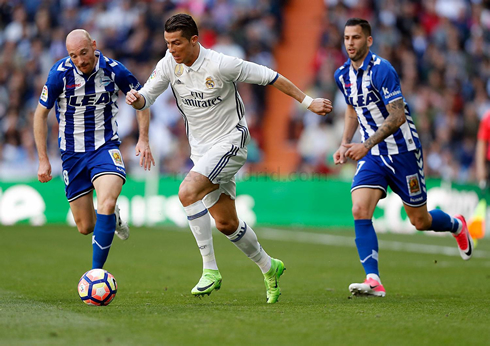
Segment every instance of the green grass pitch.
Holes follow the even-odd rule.
[[[256,232],[268,254],[283,260],[287,269],[281,280],[282,295],[277,304],[265,305],[265,288],[260,270],[222,235],[215,233],[215,252],[223,279],[222,289],[201,299],[191,297],[190,290],[200,277],[202,265],[200,255],[191,232],[167,228],[132,228],[130,240],[123,242],[115,238],[106,267],[115,277],[119,285],[116,299],[107,307],[88,307],[79,299],[76,288],[79,278],[91,265],[91,236],[81,236],[74,228],[63,226],[33,227],[25,226],[0,227],[0,345],[305,345],[489,345],[490,338],[490,240],[480,241],[476,249],[478,256],[466,262],[457,256],[442,254],[444,249],[455,248],[457,243],[450,237],[436,237],[380,234],[380,267],[387,294],[386,298],[350,298],[348,284],[364,279],[364,274],[353,243],[353,231],[324,232],[316,231],[301,233],[289,228],[283,240],[278,232],[257,228]],[[417,244],[436,252],[395,251],[395,247]],[[332,244],[324,244],[318,240],[325,234],[330,235]]]

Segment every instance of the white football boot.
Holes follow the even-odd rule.
[[[130,233],[128,224],[121,219],[120,214],[120,210],[117,204],[115,207],[116,224],[116,228],[115,232],[118,237],[122,240],[125,240],[129,238]]]

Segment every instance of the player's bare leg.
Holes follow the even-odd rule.
[[[70,208],[72,212],[76,226],[81,234],[87,235],[93,232],[95,226],[96,220],[96,214],[94,209],[93,198],[93,192],[91,192],[74,200],[70,202]]]

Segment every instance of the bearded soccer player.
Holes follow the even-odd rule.
[[[347,20],[344,31],[344,42],[349,60],[335,72],[335,79],[340,90],[344,95],[347,106],[343,136],[341,145],[334,155],[335,164],[343,164],[349,158],[358,162],[351,189],[352,207],[355,228],[357,249],[366,274],[365,282],[350,284],[349,289],[353,295],[384,297],[386,293],[380,278],[378,266],[378,243],[372,220],[373,214],[378,201],[386,196],[388,186],[401,198],[410,221],[419,231],[432,230],[436,232],[450,232],[456,239],[461,257],[465,260],[471,259],[473,251],[473,243],[468,231],[465,219],[461,214],[453,217],[438,209],[427,211],[427,195],[423,165],[423,157],[421,143],[408,106],[402,94],[398,75],[390,63],[369,51],[373,41],[370,24],[365,19],[354,18]],[[359,125],[363,143],[350,143]]]
[[[200,45],[197,26],[191,15],[177,14],[166,21],[164,35],[168,49],[167,54],[160,61],[141,91],[133,90],[126,95],[126,102],[136,109],[144,109],[151,106],[157,97],[170,86],[185,122],[194,165],[180,186],[179,196],[203,259],[203,275],[191,293],[197,296],[208,294],[221,287],[222,278],[214,254],[210,215],[215,219],[217,229],[222,233],[247,256],[258,265],[264,275],[267,303],[276,303],[280,295],[279,280],[284,270],[284,262],[270,257],[261,246],[253,229],[237,216],[235,205],[236,189],[234,176],[245,163],[250,136],[244,115],[245,109],[236,84],[242,82],[263,85],[271,85],[300,102],[308,109],[323,116],[332,110],[331,101],[324,99],[311,99],[288,80],[269,68],[215,52]]]
[[[96,48],[96,43],[85,30],[77,29],[67,35],[66,46],[69,56],[60,60],[52,67],[42,91],[34,117],[34,133],[39,159],[38,180],[43,183],[52,180],[51,167],[47,152],[47,117],[51,109],[56,105],[56,116],[59,123],[59,146],[61,154],[65,192],[79,232],[85,235],[92,233],[93,255],[92,268],[102,268],[107,258],[115,232],[123,241],[129,237],[129,226],[121,220],[116,202],[126,178],[126,170],[119,148],[120,142],[117,132],[116,118],[118,110],[116,102],[119,90],[125,93],[132,89],[140,89],[141,86],[133,75],[119,62],[104,56]],[[137,113],[140,134],[136,149],[136,155],[141,155],[139,164],[148,170],[154,162],[149,145],[148,138],[149,110]],[[94,188],[97,196],[97,211],[94,210],[93,193]]]

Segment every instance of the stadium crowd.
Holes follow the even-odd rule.
[[[153,68],[166,52],[166,46],[163,35],[163,25],[166,19],[176,12],[190,12],[198,22],[200,29],[200,42],[206,47],[274,68],[273,49],[280,38],[283,0],[165,0],[159,1],[125,0],[100,1],[86,0],[0,0],[0,179],[4,181],[37,177],[37,160],[32,131],[32,119],[44,82],[53,63],[67,55],[65,44],[66,34],[76,28],[85,28],[97,42],[97,47],[104,55],[122,62],[143,85]],[[189,151],[183,122],[170,91],[166,91],[152,108],[152,118],[150,126],[151,145],[161,173],[182,173],[190,170]],[[118,103],[119,109],[118,120],[119,134],[122,139],[121,148],[129,174],[143,174],[143,169],[134,169],[140,164],[134,153],[138,133],[134,109],[126,104],[121,93]],[[247,117],[252,135],[259,131],[265,99],[265,88],[240,85],[241,93],[248,111]],[[57,141],[58,127],[53,110],[49,117],[49,133],[48,148],[54,176],[62,173]]]
[[[302,170],[340,174],[332,161],[332,155],[338,147],[342,134],[345,102],[332,77],[334,73],[347,59],[342,47],[344,24],[349,17],[362,17],[372,24],[374,41],[371,51],[390,61],[401,78],[403,94],[411,110],[424,150],[426,175],[459,182],[475,181],[474,156],[479,122],[490,107],[490,2],[479,0],[324,0],[328,10],[324,20],[321,41],[314,64],[316,77],[309,94],[329,98],[334,101],[334,115],[326,118],[319,118],[301,111],[294,116],[291,124],[290,139],[298,141],[302,160]],[[352,165],[346,175],[352,177]]]
[[[342,131],[345,103],[334,82],[333,73],[347,59],[342,47],[344,23],[349,17],[361,17],[369,20],[373,27],[375,41],[371,50],[390,61],[401,76],[403,93],[412,111],[425,151],[426,175],[459,182],[474,181],[473,161],[479,121],[490,107],[490,5],[484,0],[324,0],[328,10],[323,21],[323,31],[314,63],[315,79],[307,94],[329,98],[334,102],[334,112],[325,118],[297,109],[292,116],[290,127],[290,139],[297,142],[302,161],[298,171],[328,174],[343,174],[333,163],[332,155],[338,147]],[[67,33],[76,28],[83,28],[90,32],[103,54],[120,61],[143,83],[166,50],[162,29],[164,20],[176,12],[191,12],[200,27],[200,40],[206,47],[275,68],[273,50],[281,38],[282,10],[287,0],[167,0],[156,1],[128,0],[99,1],[89,0],[0,0],[0,180],[35,178],[37,171],[37,161],[32,132],[32,117],[42,86],[53,63],[66,56],[65,39]],[[150,137],[153,151],[161,173],[184,173],[190,168],[188,148],[183,122],[170,92],[166,91],[151,109]],[[255,140],[249,146],[249,162],[261,161],[260,135],[266,88],[240,84],[240,91],[245,103],[250,131]],[[134,112],[121,95],[119,102],[119,133],[123,141],[121,148],[129,174],[141,174],[134,152],[137,136],[137,126]],[[52,113],[49,118],[49,152],[54,174],[61,173],[57,142],[57,121]]]

